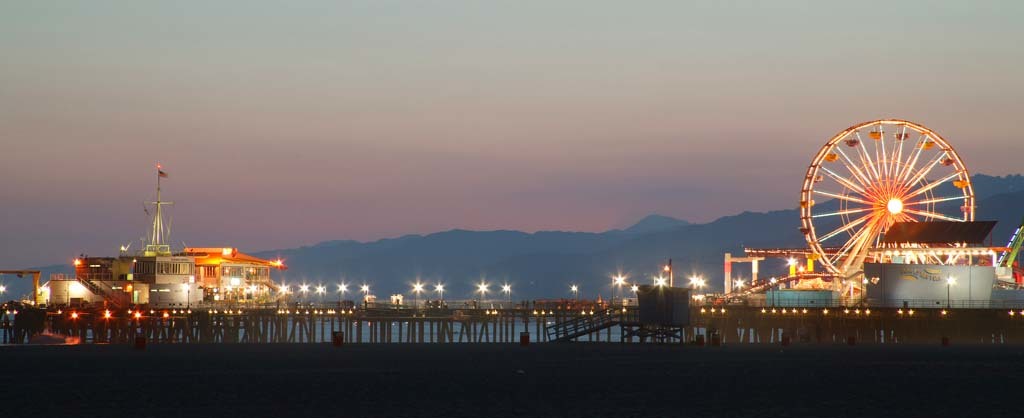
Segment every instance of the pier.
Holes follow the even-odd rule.
[[[227,344],[328,343],[337,334],[342,344],[404,344],[521,343],[521,333],[528,333],[530,343],[573,342],[657,343],[664,344],[885,344],[938,343],[944,338],[959,344],[1024,344],[1024,311],[1020,309],[912,309],[848,307],[814,308],[728,306],[691,306],[689,326],[671,328],[639,323],[637,307],[590,310],[505,308],[501,309],[416,310],[412,309],[298,309],[160,310],[111,313],[107,311],[50,311],[23,309],[15,315],[11,309],[3,313],[0,341],[6,344],[27,344],[33,335],[44,333],[66,337],[68,342],[87,344],[129,344],[138,336],[144,336],[148,342],[159,344]]]

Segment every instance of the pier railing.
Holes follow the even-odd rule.
[[[852,307],[856,306],[906,308],[946,308],[969,309],[1024,309],[1024,300],[993,300],[935,299],[869,299],[854,303],[839,299],[828,300],[815,298],[811,299],[790,298],[773,301],[770,296],[763,299],[751,299],[735,304],[725,304],[731,306],[768,307],[833,308]],[[709,300],[702,304],[697,306],[711,306],[715,304]]]

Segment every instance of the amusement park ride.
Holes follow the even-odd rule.
[[[812,159],[802,183],[799,205],[802,232],[808,248],[746,249],[746,259],[730,259],[755,263],[765,257],[789,258],[790,275],[779,279],[753,281],[747,288],[733,289],[727,284],[726,297],[742,297],[785,285],[791,288],[838,291],[851,303],[863,299],[869,282],[878,278],[865,276],[865,263],[888,263],[938,266],[981,265],[1012,268],[1024,234],[1019,227],[1007,247],[988,247],[979,245],[995,222],[975,222],[975,196],[968,170],[955,149],[939,134],[924,126],[904,120],[886,119],[861,123],[841,131],[826,142]],[[895,236],[897,230],[915,232]],[[927,228],[915,227],[916,223],[928,223]],[[796,259],[807,259],[806,268]],[[981,239],[962,238],[981,234]],[[1020,274],[1017,270],[1015,280],[1020,285]]]

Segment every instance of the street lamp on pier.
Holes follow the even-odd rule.
[[[443,283],[439,283],[434,286],[435,293],[436,291],[439,295],[439,299],[440,307],[444,307],[443,295],[444,291],[444,287]]]
[[[579,296],[579,288],[576,284],[572,284],[570,288],[570,289],[574,296],[574,299],[577,303],[579,299],[578,294]]]
[[[326,287],[321,285],[316,286],[316,293],[319,295],[320,299],[320,304],[322,308],[323,303],[323,299],[326,292]]]
[[[187,293],[186,294],[186,305],[187,309],[190,309],[190,284],[188,283],[183,283],[181,286],[182,290]],[[2,293],[3,289],[1,289],[0,289],[0,293]],[[1,285],[0,288],[1,288],[3,287]]]
[[[477,291],[480,295],[478,301],[478,308],[480,302],[481,304],[488,291],[488,286],[489,286],[486,282],[482,281],[477,286]]]
[[[344,298],[344,294],[348,291],[348,287],[346,283],[343,282],[338,285],[339,301],[339,310],[341,307],[341,302],[342,304]]]
[[[620,274],[613,278],[613,285],[615,285],[617,289],[617,295],[620,300],[622,299],[622,286],[625,285],[626,278]]]
[[[424,288],[424,285],[418,281],[417,282],[413,284],[414,302],[414,308],[418,308],[418,299]]]
[[[947,285],[947,309],[951,308],[951,303],[950,290],[951,286],[956,285],[956,279],[953,276],[947,277],[946,283]]]
[[[364,284],[360,287],[360,291],[364,294],[364,309],[367,305],[368,294],[370,290],[370,289],[369,285],[365,284]]]
[[[502,292],[505,293],[506,297],[508,303],[511,303],[511,287],[512,286],[507,283],[506,283],[502,285]]]

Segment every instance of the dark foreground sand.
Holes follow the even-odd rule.
[[[4,384],[0,393],[0,417],[287,417],[291,416],[590,417],[671,416],[712,417],[771,417],[888,416],[911,417],[1024,416],[1024,346],[818,346],[796,347],[758,346],[694,347],[577,343],[573,344],[495,345],[352,345],[337,349],[329,345],[152,345],[140,353],[127,346],[32,346],[0,347]]]

